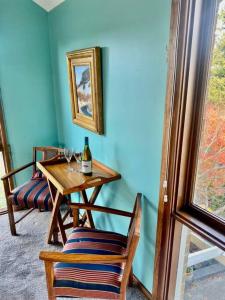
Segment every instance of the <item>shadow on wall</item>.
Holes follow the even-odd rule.
[[[143,195],[142,200],[142,211],[141,234],[138,249],[134,262],[135,274],[138,274],[138,277],[141,281],[146,275],[146,264],[148,265],[148,269],[154,270],[154,260],[151,260],[150,257],[154,257],[155,249],[155,230],[156,224],[154,224],[154,220],[150,217],[152,213],[157,214],[158,210],[156,206],[150,201],[150,199]],[[130,218],[129,218],[102,213],[94,213],[97,228],[118,232],[122,234],[126,235],[129,227]],[[120,197],[118,200],[119,184],[114,183],[112,188],[110,192],[106,191],[102,191],[102,201],[101,205],[109,207],[117,208],[128,211],[132,211],[136,195],[136,194]],[[121,180],[122,185],[126,185],[126,182]],[[126,186],[125,190],[130,189]],[[107,195],[107,198],[103,197]],[[140,260],[140,256],[142,259]]]
[[[155,228],[155,224],[153,224],[152,219],[148,216],[150,216],[154,210],[155,215],[158,213],[157,207],[144,195],[142,197],[142,210],[141,233],[141,238],[140,243],[145,244],[145,247],[149,247],[153,249],[153,254],[154,256],[155,240],[155,235],[153,236],[148,228]],[[134,196],[128,195],[125,198],[123,195],[123,201],[121,204],[121,196],[119,200],[117,195],[120,188],[119,184],[114,183],[113,188],[106,192],[102,190],[101,205],[114,208],[132,212],[136,196],[136,194],[132,195]],[[123,234],[127,234],[130,218],[129,218],[102,213],[97,215],[96,216],[96,226],[100,228],[109,228],[113,231],[117,231]],[[127,185],[124,181],[121,180],[120,184]],[[118,229],[118,225],[117,218],[120,225]],[[128,191],[128,186],[124,190]],[[126,230],[122,232],[121,229],[125,229]],[[120,204],[118,206],[118,199]],[[107,198],[103,197],[107,195]],[[132,199],[132,201],[129,200]]]
[[[150,257],[154,258],[155,254],[155,229],[157,225],[155,223],[154,225],[154,220],[150,217],[154,214],[152,213],[157,214],[158,210],[156,206],[144,195],[143,194],[142,201],[142,213],[141,234],[140,241],[138,247],[137,255],[143,259],[140,260],[136,255],[134,260],[135,274],[138,274],[138,279],[142,281],[143,281],[143,279],[146,275],[146,271],[152,269],[150,270],[154,270],[154,259],[150,259]],[[148,249],[148,251],[145,250]]]
[[[107,109],[106,111],[108,97],[107,96],[106,91],[108,91],[110,86],[109,81],[109,61],[110,63],[109,56],[109,47],[101,47],[102,71],[102,86],[103,92],[102,90],[103,96],[103,100],[104,98],[103,105],[103,113],[104,131],[104,135],[108,135],[107,134],[106,120],[108,120]]]

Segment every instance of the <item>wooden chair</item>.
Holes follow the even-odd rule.
[[[74,229],[63,249],[63,252],[40,252],[40,259],[44,261],[45,265],[46,276],[49,300],[54,300],[58,297],[82,297],[89,298],[118,299],[122,300],[126,299],[126,289],[129,279],[133,278],[132,271],[132,263],[138,243],[140,234],[141,210],[141,194],[137,194],[133,212],[128,212],[100,206],[84,204],[71,204],[73,215]],[[84,227],[78,227],[78,223],[79,209],[91,210],[123,216],[131,218],[128,234],[127,236],[112,232],[105,231]]]
[[[49,146],[45,147],[33,147],[33,161],[17,169],[10,172],[1,178],[3,181],[4,188],[6,199],[9,221],[11,233],[12,235],[16,235],[16,224],[18,223],[37,207],[40,210],[47,210],[51,209],[51,197],[47,181],[44,177],[42,173],[36,169],[36,162],[38,158],[38,153],[40,153],[42,160],[53,159],[59,156],[63,149]],[[12,190],[10,183],[13,175],[17,174],[22,171],[29,167],[33,167],[33,175],[31,179],[25,183],[19,186]],[[19,219],[15,222],[14,213],[14,208],[17,207],[20,209],[31,209],[26,213]]]

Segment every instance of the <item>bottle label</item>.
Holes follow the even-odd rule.
[[[87,173],[91,173],[92,171],[92,161],[82,161],[82,173],[86,174]]]

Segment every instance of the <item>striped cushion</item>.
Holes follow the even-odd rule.
[[[31,180],[13,190],[12,193],[13,193],[10,197],[12,204],[18,206],[22,208],[38,208],[43,209],[47,211],[51,209],[52,207],[52,203],[48,186],[47,181],[43,179],[38,179],[40,180]]]
[[[121,264],[88,264],[66,263],[57,263],[55,266],[55,277],[54,284],[56,296],[79,297],[110,299],[119,299],[120,287],[123,269]],[[78,228],[80,227],[74,229],[63,249],[63,253],[96,254],[110,255],[122,254],[125,250],[127,242],[127,237],[116,233],[87,228]]]

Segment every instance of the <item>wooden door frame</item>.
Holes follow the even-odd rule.
[[[1,89],[0,90],[0,150],[3,154],[4,163],[5,165],[6,173],[10,172],[12,168],[11,169],[12,164],[11,159],[10,147],[7,140],[6,126],[5,125],[4,112],[2,100]],[[10,186],[10,190],[14,188],[14,183],[13,178],[10,178],[9,182]],[[4,209],[0,209],[0,215],[6,213],[8,212]]]
[[[168,274],[167,265],[168,255],[167,251],[170,241],[171,230],[172,226],[171,221],[167,216],[171,208],[171,202],[164,202],[164,196],[168,194],[167,192],[169,164],[169,156],[171,144],[171,131],[173,110],[174,92],[176,76],[176,72],[178,49],[178,32],[180,16],[180,0],[172,0],[171,8],[170,27],[170,33],[168,51],[168,62],[167,85],[165,105],[164,120],[162,155],[161,167],[159,199],[158,216],[157,227],[154,269],[154,276],[152,296],[152,300],[158,300],[165,299],[165,283],[167,280]]]
[[[191,213],[186,205],[183,195],[187,185],[186,180],[189,169],[190,155],[188,150],[193,132],[193,121],[191,117],[185,124],[185,117],[188,112],[188,117],[193,116],[193,111],[191,115],[187,103],[187,98],[189,78],[191,52],[193,33],[193,24],[196,0],[172,0],[172,6],[170,31],[169,60],[165,116],[163,142],[161,173],[160,191],[159,202],[157,232],[156,249],[154,271],[153,300],[163,300],[172,299],[172,295],[170,283],[173,278],[173,285],[177,282],[171,273],[171,266],[177,263],[172,260],[175,256],[178,257],[179,251],[179,237],[182,231],[175,228],[175,222],[178,221],[190,228],[204,238],[209,240],[222,249],[225,249],[225,235],[203,219]],[[213,17],[214,4],[208,0],[204,0],[203,6],[207,8],[207,13],[212,14],[209,20],[209,25],[202,29],[206,31],[206,37],[209,28]],[[211,49],[209,44],[205,45],[204,52],[201,53],[202,49],[202,39],[198,46],[200,50],[198,53],[205,55],[206,62]],[[194,96],[196,96],[196,88],[198,82],[193,85]],[[206,20],[207,16],[204,9],[202,20]],[[201,56],[198,56],[197,64],[201,65],[200,60]],[[197,66],[195,73],[199,76],[199,71]],[[175,249],[177,255],[171,255]],[[206,75],[201,72],[201,76]],[[167,181],[167,186],[163,182]],[[193,97],[192,101],[197,100]],[[204,80],[205,76],[200,78]]]

